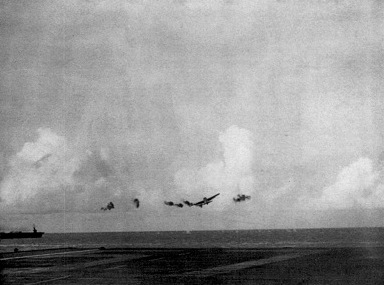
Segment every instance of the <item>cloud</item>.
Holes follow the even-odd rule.
[[[179,191],[179,194],[183,199],[186,195],[188,199],[198,199],[219,192],[222,194],[216,203],[216,208],[222,208],[231,203],[233,197],[240,193],[249,193],[253,191],[254,185],[254,177],[252,171],[254,145],[251,132],[234,125],[219,135],[219,142],[221,143],[223,156],[221,160],[211,162],[201,168],[183,168],[175,172],[174,181]]]
[[[91,151],[87,149],[82,150],[67,141],[65,137],[59,135],[47,128],[41,128],[37,129],[38,137],[35,142],[26,142],[21,150],[10,158],[8,171],[0,186],[0,193],[2,208],[10,211],[23,212],[33,212],[42,213],[62,211],[91,211],[99,208],[99,204],[105,203],[104,199],[108,199],[118,193],[122,199],[121,185],[116,185],[113,168],[109,161],[110,154],[107,148]]]
[[[338,175],[334,184],[323,189],[319,198],[308,197],[304,196],[299,199],[298,204],[300,208],[309,209],[318,209],[322,210],[329,209],[367,208],[380,208],[384,207],[384,186],[382,174],[379,170],[376,170],[373,162],[370,158],[362,157],[356,161],[341,170]]]
[[[21,151],[17,155],[19,158],[30,161],[37,161],[45,156],[50,154],[54,152],[58,152],[60,148],[65,148],[66,144],[64,137],[59,136],[51,131],[50,129],[44,128],[38,128],[37,132],[39,136],[36,142],[29,142],[25,143]]]
[[[25,201],[32,198],[40,193],[43,188],[47,191],[51,191],[62,185],[67,185],[72,183],[71,173],[76,169],[77,162],[67,156],[67,144],[64,137],[57,135],[49,129],[39,128],[38,130],[39,138],[34,142],[29,142],[25,143],[21,151],[11,158],[10,163],[10,169],[7,175],[1,184],[1,197],[5,204],[13,204]],[[36,167],[38,161],[40,167]]]

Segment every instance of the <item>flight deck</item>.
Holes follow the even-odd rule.
[[[0,257],[1,271],[0,284],[182,284],[384,284],[384,247],[336,248],[249,248],[245,249],[237,248],[206,248],[202,249],[178,248],[72,248],[3,253]]]

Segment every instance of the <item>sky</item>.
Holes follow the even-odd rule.
[[[33,225],[44,232],[71,232],[256,229],[384,226],[384,70],[384,14],[382,1],[309,0],[251,1],[82,1],[21,1],[0,1],[0,230],[31,229]],[[208,206],[179,208],[165,205],[164,200],[179,203],[185,200],[196,202],[220,192]],[[232,200],[240,193],[252,198],[237,204]],[[115,209],[101,211],[112,200]],[[136,208],[133,199],[139,199],[140,207]]]

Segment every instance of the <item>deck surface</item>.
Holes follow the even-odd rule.
[[[0,284],[384,284],[384,248],[369,248],[306,248],[234,249],[209,248],[201,249],[126,248],[88,249],[70,249],[46,250],[12,253],[4,253],[0,255],[1,274]]]

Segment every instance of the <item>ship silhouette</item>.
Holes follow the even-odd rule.
[[[33,228],[33,232],[29,232],[15,231],[10,232],[6,233],[7,232],[0,232],[0,239],[12,239],[31,238],[41,238],[44,233],[45,232],[38,232],[35,227],[34,225]]]

